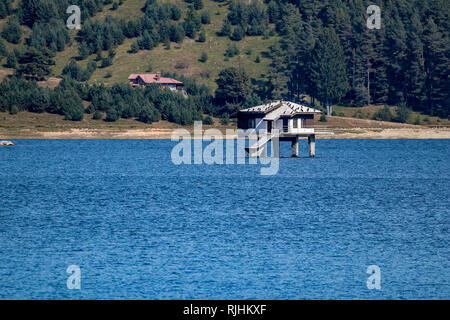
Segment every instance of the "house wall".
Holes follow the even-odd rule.
[[[244,115],[240,115],[238,118],[238,129],[240,129],[244,130],[244,135],[250,135],[252,134],[265,132],[267,129],[267,123],[262,118],[262,116],[248,115],[250,116]],[[254,119],[255,123],[255,127],[253,128],[249,128],[248,124],[249,120],[250,119]]]

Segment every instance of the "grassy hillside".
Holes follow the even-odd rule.
[[[95,83],[103,82],[107,83],[126,82],[129,74],[134,73],[147,73],[150,65],[152,71],[173,72],[189,76],[215,89],[215,79],[222,68],[241,65],[252,78],[259,79],[265,76],[268,72],[270,60],[264,57],[271,45],[278,41],[278,37],[274,36],[267,39],[260,37],[247,37],[236,43],[241,53],[225,62],[224,54],[228,44],[232,42],[228,37],[220,37],[216,35],[221,29],[222,23],[228,12],[229,2],[220,3],[209,0],[204,0],[204,10],[209,10],[211,17],[211,24],[202,25],[206,32],[206,42],[201,43],[196,40],[187,38],[180,44],[172,43],[169,51],[161,44],[152,50],[141,50],[135,54],[128,53],[131,43],[136,39],[126,39],[124,43],[115,49],[116,53],[112,66],[96,70],[88,82]],[[141,10],[146,0],[126,0],[117,10],[111,11],[112,5],[106,5],[103,10],[91,19],[101,21],[108,15],[118,18],[140,17],[144,14]],[[55,60],[56,64],[52,69],[52,75],[57,76],[61,74],[62,70],[71,60],[78,58],[78,43],[74,40],[72,45],[56,55]],[[188,4],[181,0],[157,0],[161,2],[169,1],[177,3],[179,7],[183,9],[183,18],[187,11]],[[198,61],[203,51],[207,53],[209,59],[204,63]],[[79,61],[80,65],[85,66],[89,60],[95,59],[95,54],[82,61]],[[21,45],[14,45],[7,43],[8,50]],[[77,32],[71,30],[70,34],[73,40]],[[176,64],[184,64],[185,68],[176,68]],[[255,62],[256,56],[260,56],[260,63]],[[23,27],[26,36],[29,32],[28,28]],[[2,19],[0,23],[0,27],[4,24],[6,19]],[[251,54],[246,54],[247,50],[251,50]],[[104,78],[109,73],[110,77]],[[107,52],[102,53],[106,56]]]

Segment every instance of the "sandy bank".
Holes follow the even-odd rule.
[[[104,129],[72,129],[64,131],[52,131],[20,130],[12,132],[0,131],[0,138],[3,139],[95,139],[170,139],[172,134],[172,129],[153,129],[106,130]],[[337,128],[332,130],[335,134],[329,135],[316,134],[318,139],[450,139],[450,128],[390,128],[386,129],[372,128],[363,128],[341,129]],[[236,138],[234,136],[229,138]]]

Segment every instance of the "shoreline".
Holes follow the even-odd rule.
[[[96,139],[107,140],[111,139],[132,140],[142,139],[155,140],[171,139],[173,129],[153,129],[139,129],[117,130],[95,129],[74,129],[59,131],[19,130],[15,132],[0,132],[0,140],[35,139],[51,139]],[[384,129],[376,128],[333,128],[334,134],[324,134],[316,133],[316,139],[450,139],[450,128],[388,128]],[[236,135],[229,137],[223,137],[226,139],[236,139]],[[193,130],[188,130],[191,134]]]

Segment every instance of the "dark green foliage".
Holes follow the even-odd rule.
[[[235,43],[230,43],[227,47],[227,48],[224,55],[227,57],[233,57],[239,54],[239,50]]]
[[[25,75],[32,76],[38,78],[42,78],[42,77],[50,74],[50,67],[55,64],[53,59],[54,55],[51,51],[45,48],[42,48],[39,50],[33,47],[29,47],[24,53],[19,56],[18,60],[18,64],[17,73],[20,75]]]
[[[230,120],[229,117],[228,113],[224,113],[221,117],[220,122],[223,125],[228,125]]]
[[[220,105],[224,105],[227,103],[231,103],[235,105],[243,103],[250,94],[249,78],[244,70],[232,67],[222,70],[219,74],[219,76],[216,82],[218,86],[215,93],[215,97],[216,103]]]
[[[34,24],[31,35],[27,40],[27,44],[39,50],[43,48],[49,49],[53,52],[58,52],[63,51],[66,45],[70,43],[70,38],[68,33],[67,28],[61,20],[53,19],[48,23],[44,23],[38,22]],[[87,48],[79,47],[80,57],[81,55],[81,50],[85,49],[84,55],[87,56],[89,53]]]
[[[327,122],[328,121],[325,113],[322,113],[319,120],[321,122]]]
[[[379,110],[375,113],[374,114],[372,118],[373,120],[384,121],[392,121],[393,117],[392,113],[391,113],[389,108],[386,105],[385,107]]]
[[[221,35],[219,36],[230,36],[232,31],[232,26],[231,22],[227,19],[225,19],[222,26],[221,30],[219,34]]]
[[[81,121],[84,116],[84,110],[83,106],[82,101],[78,95],[75,91],[67,90],[62,93],[63,99],[61,102],[61,109],[64,115],[65,120],[77,121]]]
[[[193,39],[195,38],[197,32],[200,30],[201,26],[201,20],[197,13],[193,11],[189,11],[183,23],[183,27],[185,31],[185,35]]]
[[[62,71],[62,75],[66,75],[75,80],[80,81],[85,81],[89,80],[93,72],[97,69],[97,65],[94,61],[90,61],[87,66],[86,69],[83,68],[75,62],[71,61],[67,66],[66,65]]]
[[[13,17],[9,19],[7,23],[4,26],[2,32],[2,37],[6,40],[11,43],[17,44],[20,42],[22,35],[22,31],[18,21],[14,15]]]
[[[182,26],[178,24],[174,24],[169,27],[169,37],[170,41],[179,43],[180,42],[182,41],[185,36],[185,32]]]
[[[205,62],[208,60],[208,56],[206,52],[202,52],[202,54],[200,58],[199,57],[199,61],[204,63]]]
[[[129,52],[132,53],[137,53],[139,50],[139,45],[137,41],[134,41],[131,45]]]
[[[209,10],[204,10],[201,15],[201,20],[202,24],[209,24],[211,23],[211,19]]]
[[[235,27],[231,36],[230,35],[230,39],[234,41],[238,41],[242,40],[245,34],[244,29],[240,26],[236,26],[238,27]]]
[[[211,116],[207,115],[209,116],[204,117],[202,121],[203,124],[206,125],[213,125],[214,123],[213,118],[212,120]]]
[[[85,43],[83,42],[78,46],[78,50],[79,56],[81,59],[82,60],[86,59],[89,55],[89,49]]]
[[[243,33],[245,34],[245,29],[249,36],[263,35],[267,29],[269,22],[268,16],[265,7],[257,1],[253,1],[249,4],[242,1],[235,1],[230,5],[229,10],[230,11],[226,19],[228,21],[233,25],[241,27]]]
[[[193,0],[193,6],[195,10],[201,10],[203,7],[203,1],[201,0]]]
[[[338,36],[336,34],[333,29],[325,28],[319,37],[318,41],[313,53],[313,58],[311,68],[311,78],[315,94],[324,104],[329,105],[340,100],[346,93],[349,89],[346,70],[345,60]]]
[[[0,19],[2,19],[6,17],[12,13],[12,8],[11,3],[12,5],[13,0],[2,0],[4,1],[0,2]]]
[[[325,104],[330,93],[324,90],[327,86],[338,89],[339,94],[331,93],[347,104],[357,106],[372,104],[385,104],[398,105],[404,101],[409,108],[430,114],[445,117],[450,113],[450,82],[449,74],[450,44],[448,30],[450,26],[448,18],[449,8],[445,0],[377,1],[382,10],[381,30],[371,30],[366,27],[366,9],[369,3],[359,0],[350,1],[332,0],[325,2],[308,0],[300,1],[277,0],[268,2],[266,13],[270,22],[276,24],[276,31],[281,35],[280,48],[272,57],[272,71],[269,80],[260,82],[258,90],[266,99],[277,96],[300,101],[308,94],[311,98],[313,104],[318,97]],[[230,6],[230,12],[227,18],[234,25],[240,25],[244,27],[248,36],[250,27],[244,23],[248,18],[245,4],[237,2]],[[339,63],[329,77],[325,77],[325,61],[337,59]],[[334,35],[324,38],[323,33],[336,33],[339,42]],[[326,85],[326,80],[344,85]],[[333,51],[337,52],[337,56],[324,57]],[[325,51],[327,46],[342,49]],[[343,80],[333,79],[335,75]],[[334,97],[329,103],[336,103]]]
[[[202,30],[199,35],[198,42],[201,42],[202,43],[206,41],[206,35],[205,30]]]
[[[19,111],[18,107],[16,105],[12,105],[10,109],[10,114],[13,115],[17,114]]]
[[[113,62],[113,59],[109,56],[104,58],[103,58],[101,63],[100,68],[105,68],[111,66]]]
[[[106,116],[104,120],[108,122],[114,122],[118,120],[119,118],[119,113],[117,109],[115,108],[111,108],[106,111]]]
[[[13,52],[15,51],[11,51],[7,56],[7,58],[5,66],[9,68],[13,68],[15,69],[17,65],[17,58],[15,53]]]
[[[394,119],[397,122],[404,123],[408,122],[409,118],[411,114],[411,110],[407,107],[405,103],[401,103],[396,109],[396,115]]]
[[[66,11],[69,5],[79,5],[81,12],[83,21],[99,12],[103,10],[103,4],[104,0],[57,0],[59,1],[51,0],[20,0],[18,15],[20,17],[21,23],[26,25],[31,28],[36,22],[43,23],[47,23],[53,19],[57,19],[65,21],[67,17]]]
[[[97,110],[93,113],[92,119],[95,120],[101,120],[102,118],[102,113]]]
[[[6,57],[8,54],[8,52],[6,47],[2,39],[0,39],[0,60],[2,57]]]

